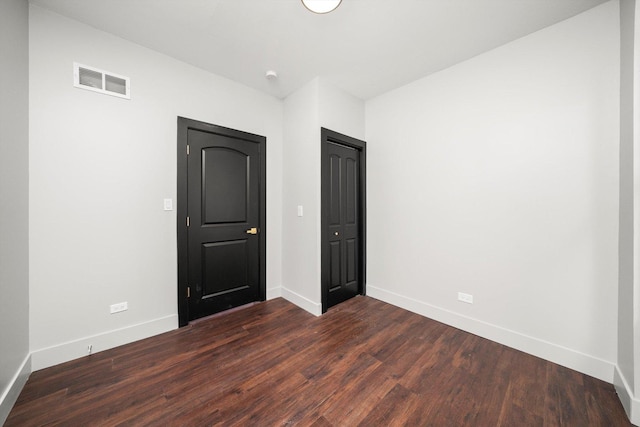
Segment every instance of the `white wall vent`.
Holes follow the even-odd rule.
[[[102,70],[76,63],[74,63],[74,86],[80,88],[127,99],[130,99],[130,78],[118,75]]]

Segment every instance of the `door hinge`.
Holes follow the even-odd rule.
[[[188,217],[186,217],[186,226],[189,227],[190,225],[190,218]]]
[[[186,145],[186,154],[189,155],[190,153],[190,146],[188,145]]]
[[[187,298],[190,298],[190,287],[187,287]]]

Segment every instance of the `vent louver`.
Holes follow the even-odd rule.
[[[80,88],[90,90],[96,92],[128,99],[130,99],[130,82],[128,77],[120,76],[112,73],[76,63],[74,63],[74,86]]]

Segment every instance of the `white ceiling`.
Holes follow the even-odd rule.
[[[35,4],[212,72],[281,98],[286,96],[317,76],[322,76],[337,86],[365,100],[575,15],[607,0],[344,0],[335,12],[324,15],[316,15],[306,10],[299,0],[30,0]],[[266,70],[275,70],[279,77],[274,82],[265,78]]]

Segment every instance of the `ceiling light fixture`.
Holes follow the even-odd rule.
[[[328,13],[336,9],[340,5],[342,0],[301,0],[303,4],[306,8],[312,12],[319,14],[323,14]]]

